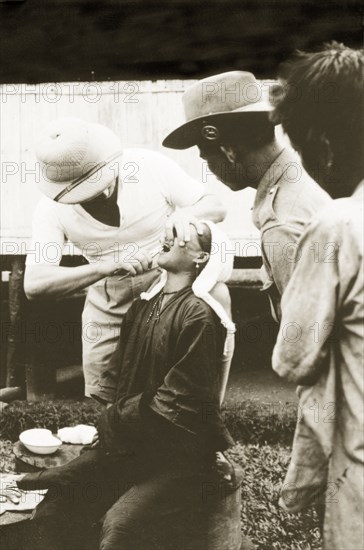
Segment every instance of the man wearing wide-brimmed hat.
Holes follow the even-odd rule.
[[[183,150],[196,145],[200,148],[200,156],[207,161],[210,172],[236,192],[249,186],[257,189],[253,212],[253,221],[261,233],[263,265],[263,289],[268,292],[271,302],[273,315],[277,321],[280,316],[280,297],[287,284],[299,255],[297,243],[306,223],[316,211],[328,203],[330,198],[307,174],[293,150],[280,144],[275,137],[274,125],[269,118],[271,107],[261,86],[252,73],[241,71],[232,71],[209,77],[194,84],[184,93],[183,100],[187,122],[170,133],[162,143],[167,147]]]
[[[191,222],[200,232],[202,227],[197,218],[206,218],[216,222],[223,220],[225,210],[214,196],[207,194],[203,185],[191,178],[171,160],[156,152],[139,149],[122,149],[119,137],[107,127],[73,118],[64,118],[52,122],[41,135],[36,146],[36,154],[40,167],[41,176],[39,186],[43,194],[34,214],[32,252],[28,254],[24,284],[28,298],[61,297],[89,286],[83,314],[83,361],[86,395],[95,397],[105,402],[112,401],[114,388],[107,385],[105,371],[111,368],[110,359],[117,345],[121,321],[131,302],[159,278],[160,270],[153,263],[153,257],[160,246],[160,238],[164,231],[169,239],[176,233],[182,247],[189,240]],[[90,264],[71,268],[58,265],[67,242],[74,243]]]

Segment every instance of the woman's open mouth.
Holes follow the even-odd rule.
[[[162,251],[165,253],[171,252],[170,251],[172,247],[171,245],[168,241],[164,241],[162,245]]]

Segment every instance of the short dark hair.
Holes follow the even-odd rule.
[[[276,87],[271,97],[274,109],[271,115],[272,121],[281,125],[294,146],[300,153],[304,163],[308,165],[317,162],[322,151],[322,140],[326,139],[333,155],[333,162],[341,175],[346,173],[348,178],[354,174],[363,177],[364,89],[364,56],[363,51],[349,48],[336,42],[323,45],[323,50],[313,53],[297,52],[292,59],[281,65],[279,75],[281,86]]]

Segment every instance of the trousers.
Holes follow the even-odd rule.
[[[120,327],[123,319],[133,300],[139,297],[142,292],[147,290],[155,282],[159,279],[161,272],[159,268],[154,268],[136,277],[129,276],[121,279],[117,276],[112,276],[102,279],[89,287],[82,315],[82,357],[85,382],[85,396],[93,396],[107,402],[112,402],[115,395],[115,387],[110,385],[109,381],[113,379],[109,370],[114,368],[118,373],[119,363],[113,364],[113,355],[118,345],[120,334]]]
[[[45,498],[38,506],[33,515],[32,521],[57,523],[57,533],[62,534],[64,547],[75,548],[75,540],[80,541],[77,550],[81,550],[81,543],[85,540],[86,548],[91,546],[87,541],[91,531],[98,531],[100,525],[100,550],[154,550],[158,548],[189,550],[224,550],[216,533],[216,525],[211,529],[207,527],[209,517],[218,502],[220,516],[225,514],[224,502],[231,494],[220,481],[215,471],[204,464],[174,460],[157,464],[145,457],[127,456],[109,458],[97,449],[89,449],[66,465],[25,475],[18,484],[21,489],[49,489]],[[233,539],[236,543],[236,550],[240,547],[239,501],[232,505],[238,516],[231,519],[235,522]],[[228,550],[235,550],[234,543],[229,545]],[[224,518],[224,530],[227,523]],[[200,521],[206,522],[205,527]]]

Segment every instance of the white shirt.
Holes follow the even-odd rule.
[[[32,245],[27,257],[27,265],[38,264],[59,264],[67,241],[73,243],[89,261],[93,262],[105,257],[117,258],[119,253],[123,251],[130,255],[141,249],[151,252],[157,248],[168,216],[175,208],[192,206],[206,193],[203,185],[189,176],[173,161],[161,154],[153,151],[140,149],[125,149],[121,160],[123,164],[119,178],[118,204],[121,218],[120,227],[109,226],[95,219],[80,205],[71,205],[58,203],[46,197],[42,197],[36,208],[33,218]]]

